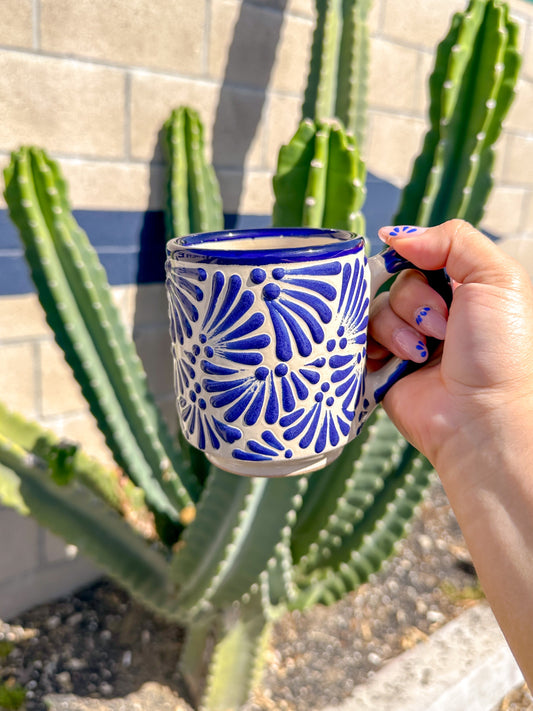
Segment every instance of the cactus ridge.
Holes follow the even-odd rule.
[[[346,541],[352,541],[357,532],[364,529],[367,520],[387,486],[391,477],[395,476],[402,461],[402,452],[408,445],[382,411],[381,415],[377,418],[376,423],[370,426],[367,439],[362,445],[359,456],[354,462],[352,473],[345,481],[344,489],[338,498],[334,509],[330,514],[316,538],[317,544],[306,555],[300,566],[305,574],[310,574],[314,569],[331,564],[332,552],[346,545]]]
[[[425,137],[423,151],[415,162],[411,179],[403,193],[400,209],[394,220],[397,224],[406,223],[426,225],[440,223],[452,217],[462,217],[476,224],[482,217],[484,203],[492,185],[491,170],[494,158],[492,147],[501,130],[502,122],[511,104],[520,62],[517,46],[517,26],[509,19],[507,6],[498,0],[471,0],[466,12],[454,16],[449,32],[438,48],[435,69],[430,79],[430,128]]]
[[[5,437],[25,450],[45,460],[50,459],[55,451],[61,446],[62,442],[54,433],[44,428],[36,422],[28,420],[21,415],[11,411],[0,402],[0,432]],[[120,511],[123,498],[128,494],[119,486],[117,475],[106,468],[97,461],[87,456],[80,450],[76,448],[70,466],[77,480],[83,484],[102,500],[106,502],[116,511]]]
[[[165,214],[167,234],[168,239],[199,232],[223,230],[224,222],[222,204],[218,182],[213,167],[205,160],[205,146],[202,123],[197,112],[187,107],[180,107],[172,111],[164,125],[167,153],[169,160],[169,172],[167,198],[167,209]]]
[[[119,579],[124,586],[153,609],[169,611],[167,605],[169,592],[167,571],[168,565],[163,555],[153,548],[122,519],[117,513],[85,487],[74,481],[64,486],[58,486],[43,460],[0,433],[0,462],[13,471],[20,481],[20,492],[26,506],[37,521],[59,536],[78,546],[112,576]]]
[[[335,114],[343,123],[346,127],[347,132],[355,137],[359,145],[363,145],[366,120],[366,102],[368,78],[369,53],[369,35],[367,23],[367,17],[371,4],[371,0],[343,0],[343,22],[338,67],[338,84]]]
[[[178,585],[177,601],[180,606],[188,608],[192,616],[199,614],[209,606],[217,608],[238,599],[250,589],[275,553],[275,547],[283,531],[294,518],[295,497],[301,487],[297,478],[266,479],[258,478],[245,479],[216,470],[209,477],[205,493],[200,502],[195,520],[189,527],[183,537],[184,547],[176,553],[172,566],[172,574]],[[196,554],[201,550],[201,558]]]
[[[195,493],[196,481],[187,472],[146,387],[146,377],[134,348],[125,331],[111,297],[104,271],[85,234],[71,216],[64,183],[55,164],[39,149],[22,147],[13,157],[11,165],[6,171],[6,198],[13,220],[20,230],[41,302],[60,346],[118,463],[145,492],[147,501],[155,511],[178,523],[180,509],[193,502],[176,472],[178,465],[191,491]]]
[[[336,117],[343,122],[348,133],[355,136],[359,144],[363,144],[365,123],[367,84],[367,76],[369,57],[369,35],[367,17],[371,0],[316,0],[316,22],[312,45],[309,75],[302,110],[302,119],[308,118],[317,121],[327,121]]]
[[[303,501],[293,530],[291,546],[293,558],[297,562],[306,555],[313,543],[317,542],[320,531],[325,527],[330,516],[336,509],[338,500],[345,495],[348,480],[353,474],[354,468],[359,460],[364,446],[371,434],[378,419],[386,415],[378,408],[370,417],[358,437],[348,443],[338,458],[324,469],[309,475],[307,490],[303,496]]]
[[[317,603],[331,604],[366,581],[373,573],[377,572],[384,562],[392,554],[397,543],[404,534],[417,506],[420,502],[429,483],[432,467],[409,444],[405,451],[397,471],[388,479],[382,492],[377,496],[373,505],[368,511],[363,520],[359,522],[351,538],[347,537],[341,546],[331,552],[327,565],[318,569],[309,577],[307,586],[304,579],[298,581],[301,592],[292,606],[299,608]]]
[[[280,149],[277,172],[273,179],[273,186],[276,199],[273,214],[273,225],[280,226],[331,227],[364,233],[364,220],[361,210],[366,194],[365,183],[366,169],[353,138],[347,135],[341,123],[337,121],[312,122],[304,119],[300,124],[296,133],[289,143]]]

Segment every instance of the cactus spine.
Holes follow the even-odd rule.
[[[197,497],[197,482],[173,444],[160,415],[147,388],[145,373],[113,302],[104,270],[86,236],[71,215],[66,186],[58,167],[43,151],[35,148],[22,148],[13,154],[11,163],[5,172],[6,186],[5,194],[11,216],[20,231],[41,303],[56,337],[117,462],[144,491],[147,502],[163,525],[168,525],[169,533],[180,525],[180,510],[192,504],[191,496]]]
[[[400,209],[394,220],[396,224],[434,225],[454,217],[461,217],[477,225],[483,215],[483,206],[492,185],[491,171],[494,159],[493,145],[500,133],[503,120],[512,101],[520,63],[517,25],[509,18],[507,5],[499,0],[471,0],[466,11],[455,15],[449,32],[438,48],[434,72],[430,79],[430,129],[426,135],[422,152],[415,162],[411,178],[403,193]]]

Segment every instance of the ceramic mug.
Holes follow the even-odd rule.
[[[309,473],[332,462],[351,439],[358,435],[366,419],[394,382],[420,365],[394,358],[376,372],[366,373],[366,349],[369,306],[372,298],[391,275],[413,266],[390,248],[367,260],[363,238],[349,232],[306,228],[270,228],[196,234],[171,240],[167,245],[166,275],[177,409],[183,436],[220,468],[237,474],[270,477]],[[449,301],[449,287],[444,272],[427,272],[429,282]]]

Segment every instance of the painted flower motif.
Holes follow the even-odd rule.
[[[264,357],[259,351],[270,345],[270,335],[255,332],[263,326],[265,318],[263,314],[252,310],[255,298],[252,291],[248,289],[242,290],[243,283],[241,277],[235,274],[226,279],[222,271],[216,271],[213,276],[210,300],[201,327],[199,341],[205,355],[209,360],[215,357],[250,366],[259,365]]]
[[[195,304],[203,300],[204,294],[198,283],[206,280],[207,274],[203,268],[181,267],[167,271],[166,285],[169,302],[170,328],[172,340],[183,345],[185,336],[190,338],[193,332],[191,324],[198,320],[198,310]]]
[[[286,363],[280,363],[272,370],[264,366],[257,367],[253,374],[239,377],[240,370],[219,366],[208,361],[202,361],[201,366],[204,373],[214,377],[203,379],[203,386],[207,393],[211,393],[210,404],[215,408],[226,408],[222,418],[227,422],[234,422],[242,416],[246,425],[254,425],[262,417],[267,425],[272,425],[277,422],[282,412],[288,413],[294,410],[298,401],[304,401],[309,395],[309,384],[318,382],[319,376],[313,369],[306,367],[301,368],[296,372],[290,372]],[[316,360],[322,366],[325,362],[325,358]]]
[[[257,440],[249,440],[246,442],[245,449],[235,448],[232,452],[232,457],[236,459],[248,461],[271,461],[282,457],[289,460],[293,455],[293,451],[285,446],[270,430],[266,430],[261,435],[261,441]]]
[[[324,277],[339,274],[341,270],[340,262],[334,261],[303,267],[291,268],[277,267],[273,269],[272,274],[274,281],[266,283],[262,291],[262,296],[268,309],[274,330],[276,343],[276,356],[280,361],[287,362],[293,357],[294,349],[303,357],[310,356],[313,350],[313,344],[320,344],[324,341],[325,335],[322,325],[330,322],[332,318],[332,310],[327,302],[333,302],[337,295],[335,287],[325,281]],[[266,278],[266,272],[261,269],[254,269],[251,276],[253,283],[262,283]]]

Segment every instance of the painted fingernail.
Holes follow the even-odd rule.
[[[406,358],[415,362],[422,363],[427,359],[428,353],[426,344],[414,330],[405,328],[396,330],[393,334],[393,341],[402,357]]]
[[[416,235],[421,234],[427,230],[427,227],[422,227],[407,225],[402,225],[400,226],[385,226],[379,229],[378,234],[380,238],[387,243],[392,240],[404,237],[410,237]]]
[[[417,325],[422,329],[425,334],[440,340],[444,340],[446,331],[447,323],[446,319],[437,311],[428,306],[425,306],[418,309],[415,316]]]

